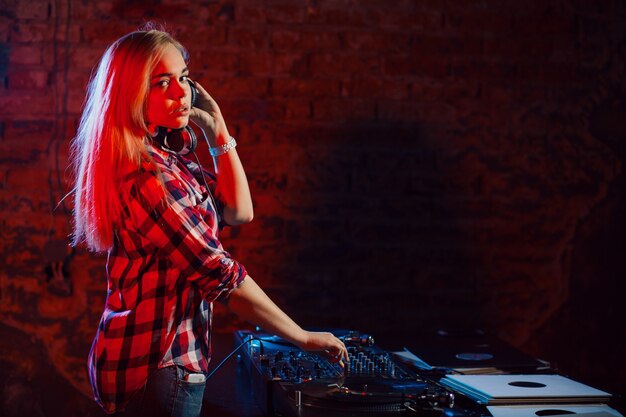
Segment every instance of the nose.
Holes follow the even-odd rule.
[[[175,82],[171,84],[170,91],[172,95],[175,99],[179,99],[183,98],[187,95],[187,91],[189,88],[186,81],[181,82],[180,80],[176,80]]]

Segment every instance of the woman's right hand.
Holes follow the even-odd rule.
[[[343,367],[345,363],[350,361],[349,360],[347,349],[344,343],[338,338],[331,333],[327,332],[316,332],[304,331],[303,341],[297,345],[304,350],[311,351],[321,351],[325,353],[331,362],[339,363],[339,365]]]
[[[190,118],[196,125],[202,129],[213,146],[223,145],[229,138],[228,130],[220,109],[217,103],[214,99],[204,88],[198,81],[192,81],[198,92],[195,103],[190,112]]]
[[[304,350],[324,352],[330,360],[342,366],[349,361],[348,354],[345,344],[330,332],[313,332],[304,330],[298,325],[272,301],[249,275],[238,288],[233,291],[227,301],[228,307],[240,317],[259,326],[269,333],[275,334],[294,344]]]

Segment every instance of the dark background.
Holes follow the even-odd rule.
[[[268,1],[160,1],[0,0],[0,415],[96,415],[86,377],[86,358],[103,306],[105,290],[104,259],[80,249],[67,259],[71,203],[52,209],[72,186],[67,166],[68,144],[74,134],[90,72],[109,43],[148,20],[163,23],[191,51],[191,76],[202,83],[220,104],[251,182],[256,216],[252,224],[227,230],[222,238],[227,248],[284,309],[302,325],[356,328],[371,333],[399,332],[419,339],[439,328],[463,332],[480,329],[556,366],[565,375],[620,395],[626,386],[624,328],[626,205],[624,201],[626,4],[618,0],[480,1],[350,0]],[[217,310],[215,329],[226,332],[244,325],[225,311]],[[65,274],[51,274],[50,263],[62,260]]]

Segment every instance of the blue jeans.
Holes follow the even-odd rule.
[[[187,379],[190,372],[180,366],[169,366],[155,371],[149,378],[143,389],[137,393],[127,406],[125,412],[113,415],[117,417],[199,417],[201,411],[205,382],[189,382]]]

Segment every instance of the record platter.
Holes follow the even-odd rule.
[[[304,406],[327,410],[356,412],[363,413],[406,413],[418,404],[434,406],[442,404],[451,405],[452,399],[445,394],[432,389],[429,392],[429,386],[426,382],[411,381],[377,380],[371,378],[357,377],[348,377],[339,381],[327,380],[319,380],[299,384],[288,387],[284,387],[288,396],[296,407]]]

